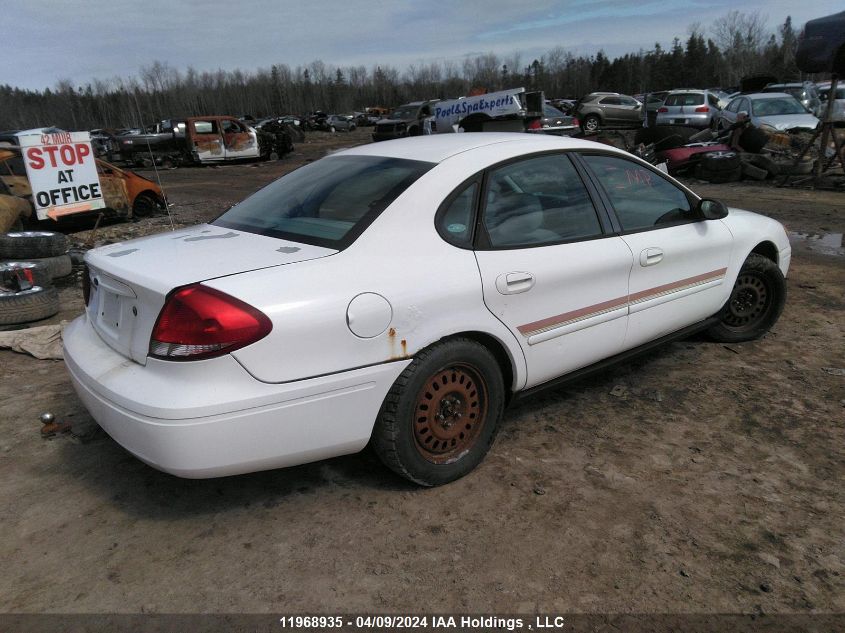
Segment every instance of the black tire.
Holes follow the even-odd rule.
[[[598,116],[594,114],[590,114],[585,117],[581,122],[582,130],[586,133],[592,133],[597,132],[601,125],[601,121]]]
[[[21,231],[0,234],[0,259],[7,260],[29,260],[35,258],[52,257],[66,253],[69,247],[68,237],[60,233],[44,231]]]
[[[743,176],[746,177],[761,181],[769,177],[769,172],[765,169],[756,166],[749,162],[742,164],[742,168]]]
[[[158,209],[158,202],[153,196],[147,193],[141,193],[136,198],[133,204],[133,216],[141,218],[152,216]]]
[[[731,170],[719,171],[712,171],[705,169],[699,164],[695,170],[695,177],[715,184],[721,184],[739,181],[742,176],[742,170],[741,166]]]
[[[33,258],[28,261],[41,265],[46,268],[52,279],[64,277],[71,274],[73,265],[72,260],[68,254],[64,254],[48,258]]]
[[[399,475],[422,486],[435,486],[453,481],[467,474],[481,462],[492,444],[503,412],[505,396],[501,371],[493,354],[481,344],[467,338],[454,338],[437,343],[419,353],[397,379],[386,396],[374,428],[371,445],[383,463]]]
[[[700,161],[701,169],[713,172],[731,171],[743,165],[740,157],[736,152],[719,151],[721,152],[710,152],[706,153],[701,157]]]
[[[771,260],[759,254],[751,253],[743,264],[733,288],[729,299],[719,314],[720,322],[706,331],[709,337],[718,342],[733,343],[758,339],[776,323],[784,308],[787,293],[786,282],[778,266]]]
[[[779,164],[770,157],[764,154],[751,154],[749,157],[749,162],[753,165],[767,171],[770,175],[775,176],[779,175],[781,173]]]
[[[18,292],[0,293],[0,325],[9,325],[25,323],[41,320],[57,314],[59,310],[59,302],[58,291],[54,288],[39,288]]]
[[[51,272],[43,262],[29,261],[7,261],[5,262],[0,262],[0,272],[6,272],[13,269],[21,269],[28,270],[29,274],[24,273],[27,278],[31,277],[32,286],[47,287],[51,287],[53,278]]]

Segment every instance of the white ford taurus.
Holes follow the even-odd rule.
[[[774,324],[783,309],[791,251],[783,227],[774,220],[699,197],[671,178],[622,151],[586,141],[519,134],[476,133],[410,138],[349,149],[303,167],[262,189],[207,225],[94,249],[86,255],[86,312],[65,330],[65,358],[77,392],[95,420],[119,443],[151,466],[184,477],[211,477],[282,467],[359,451],[370,442],[386,466],[421,485],[437,485],[465,475],[485,457],[508,401],[525,394],[702,328],[716,340],[737,342],[758,338]]]

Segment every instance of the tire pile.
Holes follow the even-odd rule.
[[[25,231],[0,234],[0,326],[23,324],[47,318],[59,312],[59,298],[57,289],[53,286],[53,280],[72,274],[72,262],[68,253],[69,245],[67,237],[63,234],[43,231]]]

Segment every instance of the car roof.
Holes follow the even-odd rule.
[[[764,93],[753,93],[742,95],[752,100],[763,99],[768,99],[776,97],[783,97],[791,99],[794,99],[794,96],[787,93],[781,92],[766,92]]]
[[[438,163],[456,155],[481,148],[497,145],[512,144],[513,151],[518,154],[557,149],[594,149],[598,148],[625,153],[610,146],[580,139],[575,139],[550,135],[536,135],[517,132],[512,133],[475,132],[473,133],[451,133],[427,135],[379,142],[351,148],[334,154],[379,156]]]

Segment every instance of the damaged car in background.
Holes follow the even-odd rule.
[[[796,131],[813,131],[820,123],[819,119],[812,114],[792,95],[785,93],[768,93],[759,93],[745,94],[735,97],[719,114],[719,119],[717,123],[717,130],[723,130],[729,128],[737,119],[738,112],[747,112],[752,125],[765,131],[777,132]]]
[[[75,390],[95,420],[122,446],[155,468],[183,477],[204,478],[277,468],[359,451],[369,444],[389,469],[422,486],[440,485],[466,475],[485,458],[508,402],[670,340],[704,329],[713,340],[736,343],[762,337],[777,321],[784,305],[791,250],[783,225],[769,218],[701,198],[679,182],[624,151],[589,141],[545,135],[491,133],[436,135],[354,147],[303,166],[256,192],[209,224],[98,248],[87,252],[84,285],[85,312],[64,330],[65,359]]]
[[[161,187],[156,183],[129,170],[123,169],[100,159],[95,159],[96,170],[106,208],[88,212],[89,215],[103,213],[108,217],[124,218],[137,217],[146,217],[166,208],[166,203]],[[12,220],[10,211],[4,211],[3,233],[13,227],[19,228],[29,222],[36,220],[32,199],[32,190],[20,148],[11,146],[0,146],[0,192],[15,198],[20,202],[8,200],[3,205],[4,209],[15,209],[20,211],[18,217]],[[73,216],[77,218],[84,214],[78,213]]]
[[[110,160],[125,162],[137,166],[149,167],[155,164],[166,168],[181,165],[216,163],[248,159],[277,160],[294,149],[290,133],[282,127],[278,127],[256,130],[233,116],[203,116],[165,120],[147,128],[143,134],[131,134],[113,137],[117,147],[115,154],[110,154]]]

